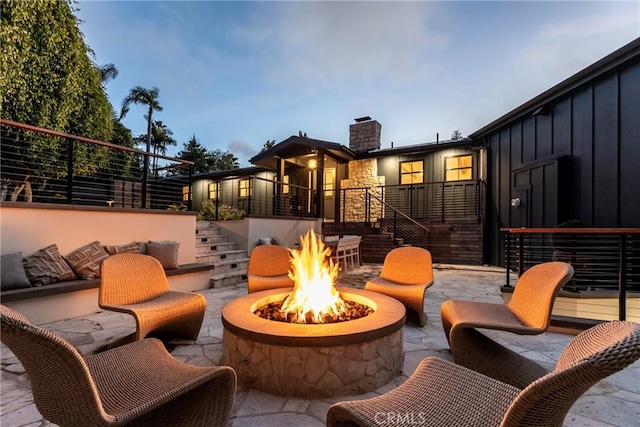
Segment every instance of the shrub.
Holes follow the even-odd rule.
[[[221,204],[218,208],[218,220],[222,221],[229,220],[238,220],[244,218],[245,214],[245,211],[233,206],[226,204]],[[215,215],[216,214],[215,205],[212,200],[208,200],[204,202],[197,216],[197,221],[212,221],[216,220]]]
[[[180,204],[173,204],[168,207],[167,210],[172,211],[185,211],[187,210],[187,206],[182,203],[178,203]]]

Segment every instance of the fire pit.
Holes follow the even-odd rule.
[[[234,367],[240,382],[257,389],[274,394],[307,398],[329,397],[364,393],[382,386],[399,374],[403,364],[403,346],[402,327],[405,321],[405,308],[400,302],[384,295],[359,289],[334,287],[339,267],[326,257],[331,253],[311,231],[301,239],[301,250],[291,250],[292,262],[290,274],[295,284],[293,289],[283,288],[253,293],[237,299],[226,305],[222,310],[223,334],[223,364]],[[269,320],[254,314],[257,309],[276,302],[282,302],[282,311],[287,319],[292,319],[294,323]],[[335,323],[321,323],[330,319],[342,318],[345,308],[354,303],[361,304],[370,308],[373,312],[361,318]]]
[[[373,292],[352,288],[339,288],[342,298],[369,306],[374,309],[373,313],[356,320],[336,323],[314,324],[287,323],[264,319],[254,314],[255,309],[274,301],[282,301],[289,293],[291,289],[283,288],[252,293],[228,303],[222,310],[223,334],[223,351],[222,364],[232,366],[236,371],[239,381],[250,387],[274,394],[307,398],[320,398],[347,395],[360,394],[374,390],[386,384],[400,373],[403,363],[403,342],[402,327],[405,321],[405,307],[395,299]]]

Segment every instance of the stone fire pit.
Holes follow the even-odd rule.
[[[222,310],[223,334],[223,355],[221,364],[233,367],[236,371],[240,382],[250,387],[274,394],[307,398],[320,398],[367,393],[386,384],[400,373],[403,363],[403,342],[402,327],[405,322],[405,308],[400,302],[387,296],[368,291],[352,288],[338,288],[343,299],[357,302],[373,308],[375,312],[363,318],[345,322],[326,324],[296,324],[267,320],[253,314],[254,310],[269,303],[283,300],[289,292],[290,288],[282,288],[248,294],[227,304]]]

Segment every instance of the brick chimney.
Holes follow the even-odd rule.
[[[381,124],[367,116],[355,119],[355,123],[350,125],[349,130],[349,148],[355,152],[366,152],[378,149],[381,147]]]

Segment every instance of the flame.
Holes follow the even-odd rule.
[[[307,234],[300,237],[300,250],[291,249],[291,270],[288,275],[294,282],[293,290],[282,303],[281,311],[289,314],[288,318],[297,323],[323,323],[323,317],[328,315],[333,317],[337,316],[345,310],[345,304],[335,286],[338,274],[338,265],[334,263],[332,259],[326,260],[331,252],[311,229]]]

